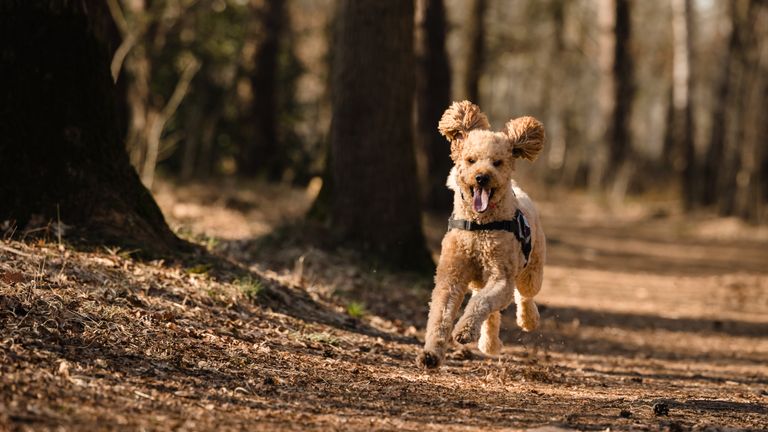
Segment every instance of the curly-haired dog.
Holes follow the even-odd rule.
[[[535,160],[543,147],[544,137],[543,125],[533,117],[522,117],[510,120],[501,132],[492,132],[486,117],[477,106],[468,101],[454,103],[443,113],[438,129],[451,142],[451,157],[454,163],[446,184],[454,193],[454,205],[448,231],[444,237],[433,290],[423,352],[417,358],[418,366],[434,369],[441,364],[451,337],[460,344],[467,344],[479,340],[478,347],[485,354],[498,355],[502,346],[499,337],[500,312],[514,300],[517,305],[517,323],[526,332],[538,327],[539,314],[533,298],[541,288],[546,249],[545,238],[537,212],[531,200],[512,180],[516,159]],[[468,289],[474,293],[452,333],[455,316]]]

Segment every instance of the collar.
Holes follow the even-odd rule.
[[[469,220],[451,218],[448,222],[448,229],[457,229],[469,231],[479,231],[500,230],[515,233],[517,232],[517,220],[511,220],[495,221],[483,224]]]

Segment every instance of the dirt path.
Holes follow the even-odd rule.
[[[260,191],[221,196],[213,190],[191,187],[160,192],[161,205],[174,223],[235,262],[225,270],[202,261],[198,264],[140,263],[117,251],[75,252],[53,243],[0,242],[0,429],[297,430],[511,430],[549,426],[567,429],[612,430],[682,430],[727,427],[768,430],[768,245],[765,232],[727,220],[687,219],[674,215],[660,218],[651,209],[606,216],[600,208],[583,200],[541,202],[551,251],[542,293],[542,329],[525,335],[514,327],[513,310],[505,313],[502,333],[506,346],[500,359],[484,359],[475,351],[457,349],[439,373],[426,373],[414,367],[426,311],[430,281],[412,276],[393,274],[362,264],[348,251],[329,252],[313,248],[287,231],[258,239],[279,223],[302,213],[306,199],[297,191]],[[439,239],[443,221],[438,217],[427,225],[432,245]],[[350,304],[365,303],[367,311],[361,318],[349,317]]]

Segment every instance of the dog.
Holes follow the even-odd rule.
[[[537,211],[528,195],[520,189],[512,178],[517,159],[535,160],[543,148],[545,137],[543,123],[529,116],[511,119],[500,133],[491,131],[487,118],[476,105],[468,101],[454,103],[444,112],[437,129],[450,143],[453,166],[446,184],[454,192],[454,203],[448,231],[443,238],[430,305],[424,348],[417,358],[417,366],[430,369],[440,367],[451,338],[460,344],[468,344],[477,341],[480,351],[490,356],[499,355],[502,345],[499,335],[501,312],[515,300],[517,324],[525,331],[533,331],[539,324],[539,313],[533,298],[541,289],[546,251],[546,240]],[[454,321],[465,295],[470,288],[473,294],[454,329]]]

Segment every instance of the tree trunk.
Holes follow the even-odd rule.
[[[426,179],[425,184],[425,204],[430,210],[448,212],[452,202],[452,195],[445,185],[447,176],[451,168],[449,153],[449,147],[443,138],[437,131],[437,124],[443,112],[451,102],[451,72],[445,45],[446,35],[446,18],[443,0],[421,0],[419,3],[420,17],[418,37],[419,59],[417,67],[417,144],[425,156]]]
[[[260,37],[254,57],[254,68],[251,78],[251,86],[253,94],[251,109],[251,121],[253,122],[251,142],[243,142],[240,171],[248,176],[264,175],[271,180],[280,180],[285,166],[284,156],[278,141],[278,63],[281,35],[285,18],[284,0],[267,0],[256,13],[260,18]]]
[[[414,0],[343,0],[339,6],[336,42],[334,46],[332,84],[334,90],[331,141],[333,185],[331,211],[332,225],[343,240],[379,254],[386,260],[407,268],[422,269],[432,266],[424,241],[421,227],[419,198],[413,142],[412,113],[414,90],[414,59],[413,52]]]
[[[694,142],[694,127],[692,105],[693,78],[692,73],[693,57],[692,53],[693,43],[693,13],[691,0],[672,0],[672,24],[674,45],[673,56],[673,73],[671,107],[671,115],[669,120],[670,138],[669,147],[666,152],[669,166],[680,175],[682,187],[682,197],[685,209],[691,209],[697,200],[698,189],[696,179],[697,165]]]
[[[109,16],[101,0],[36,2],[4,0],[0,4],[0,50],[3,54],[0,81],[14,84],[1,87],[0,113],[0,220],[15,220],[20,227],[31,221],[59,221],[74,227],[76,234],[91,242],[120,244],[141,248],[150,253],[166,253],[183,245],[168,228],[159,209],[131,166],[118,131],[115,106],[115,90],[110,71],[110,56],[103,43]]]
[[[758,222],[764,219],[764,203],[763,198],[761,172],[763,155],[768,138],[765,134],[765,123],[768,119],[765,97],[768,91],[768,3],[762,0],[751,0],[738,31],[743,32],[743,42],[740,58],[743,71],[743,92],[738,100],[741,107],[741,117],[736,125],[739,130],[740,139],[731,146],[739,154],[739,169],[736,175],[736,185],[733,214],[751,222]]]
[[[768,92],[768,33],[768,6],[764,1],[753,0],[732,3],[732,30],[727,68],[729,82],[724,85],[728,92],[721,123],[713,124],[719,134],[713,136],[708,157],[714,159],[719,152],[723,155],[716,168],[718,173],[717,206],[721,215],[732,215],[756,222],[765,219],[765,194],[762,190],[765,174],[762,170],[765,150],[767,113],[765,109],[765,96]],[[722,136],[722,149],[717,146]],[[720,118],[714,117],[716,123]]]
[[[725,129],[728,102],[732,94],[731,83],[731,72],[733,68],[734,57],[733,53],[740,48],[738,35],[733,27],[733,17],[731,16],[731,25],[729,41],[721,62],[723,67],[715,93],[718,102],[714,104],[712,115],[712,123],[709,143],[702,169],[702,192],[700,198],[700,205],[711,206],[717,203],[721,184],[723,180],[723,165],[725,153],[726,127]],[[731,9],[733,9],[733,3],[731,3]]]
[[[615,40],[613,64],[614,96],[614,104],[606,140],[609,146],[608,163],[606,170],[607,185],[614,189],[614,195],[623,196],[631,169],[629,162],[629,157],[632,150],[631,141],[630,124],[632,104],[635,91],[633,61],[630,48],[631,35],[630,0],[615,0],[615,25],[614,30]]]
[[[616,40],[615,34],[616,12],[615,0],[600,0],[594,5],[597,15],[598,33],[596,59],[599,76],[596,85],[596,101],[589,113],[588,128],[588,140],[587,147],[582,156],[588,166],[587,181],[590,191],[596,193],[602,188],[608,166],[608,154],[611,141],[607,141],[610,121],[615,105],[615,84],[613,71]]]
[[[484,68],[485,56],[485,24],[484,20],[487,7],[487,0],[473,0],[470,13],[468,27],[468,38],[470,45],[468,50],[465,77],[465,90],[466,98],[475,103],[480,105],[480,97],[479,82]]]
[[[547,163],[547,170],[540,170],[539,178],[544,180],[548,183],[553,183],[558,179],[562,179],[562,173],[566,158],[566,125],[565,112],[567,108],[567,103],[563,103],[565,75],[566,65],[564,61],[566,54],[565,28],[566,12],[566,0],[555,0],[548,6],[553,21],[554,33],[551,38],[552,42],[549,55],[549,62],[551,67],[547,68],[546,74],[543,78],[545,84],[543,90],[542,99],[545,103],[545,112],[544,119],[547,129],[547,145],[544,150],[543,158]]]

